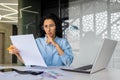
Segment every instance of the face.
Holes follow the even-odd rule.
[[[52,37],[55,37],[56,27],[56,26],[53,20],[51,19],[46,19],[43,24],[43,27],[46,34]]]

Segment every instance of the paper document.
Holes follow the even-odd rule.
[[[20,35],[10,36],[12,42],[14,46],[17,46],[15,47],[19,49],[17,50],[21,51],[19,52],[23,60],[25,65],[30,66],[31,65],[42,66],[47,67],[46,63],[45,63],[43,58],[38,48],[34,38],[33,34],[28,34],[26,35]]]

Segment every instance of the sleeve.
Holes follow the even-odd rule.
[[[63,39],[62,42],[62,48],[61,46],[62,50],[63,48],[64,54],[60,56],[62,61],[64,62],[62,63],[66,66],[69,66],[73,61],[73,56],[72,49],[70,45],[66,39]]]

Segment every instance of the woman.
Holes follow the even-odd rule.
[[[49,14],[49,15],[43,17],[43,18],[40,23],[40,37],[38,38],[36,38],[36,42],[40,52],[41,52],[42,55],[48,67],[49,66],[64,66],[69,65],[71,64],[73,60],[73,56],[71,47],[66,39],[62,38],[62,28],[61,21],[57,16],[53,14]],[[19,51],[15,46],[11,45],[12,49],[9,50],[9,53],[12,53],[16,55],[20,61],[24,63],[20,55],[19,56]]]

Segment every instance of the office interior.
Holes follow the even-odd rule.
[[[72,48],[74,56],[74,60],[71,66],[77,66],[84,65],[89,63],[93,63],[94,60],[96,56],[99,52],[101,48],[104,38],[108,38],[114,40],[120,41],[120,0],[35,0],[37,1],[31,0],[0,0],[0,63],[1,65],[14,64],[21,65],[21,64],[14,55],[10,55],[6,49],[8,48],[11,43],[10,38],[11,35],[30,34],[34,34],[35,38],[39,37],[39,22],[42,16],[47,14],[49,13],[53,13],[55,14],[61,18],[63,23],[62,24],[63,36],[65,39],[66,37],[69,42]],[[108,66],[109,67],[120,69],[120,43],[118,43]]]

